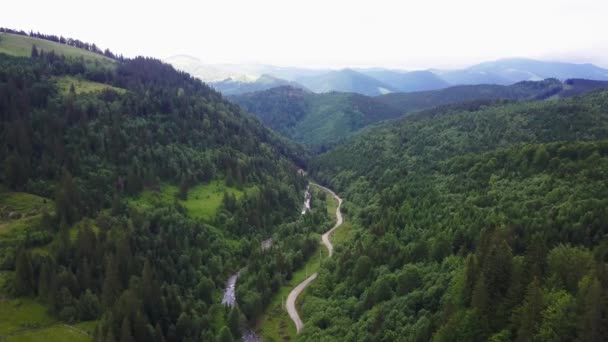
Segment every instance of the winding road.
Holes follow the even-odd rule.
[[[296,301],[301,292],[318,276],[316,272],[299,284],[289,293],[286,304],[287,311],[296,326],[297,333],[301,331],[304,325],[296,309]],[[327,248],[329,257],[331,257],[333,253],[333,246],[330,241],[329,238],[334,231],[344,222],[340,210],[342,202],[342,199],[331,190],[315,183],[311,183],[311,184],[320,188],[329,193],[338,201],[338,205],[336,209],[336,222],[333,227],[322,235],[322,242]]]

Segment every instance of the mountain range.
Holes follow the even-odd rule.
[[[517,101],[546,100],[576,96],[598,89],[608,88],[608,81],[596,81],[580,79],[569,79],[563,82],[553,78],[540,81],[524,81],[511,85],[465,85],[449,87],[444,89],[413,92],[399,92],[376,96],[368,96],[356,93],[337,92],[315,93],[289,86],[284,86],[251,93],[229,96],[229,100],[237,104],[260,119],[265,125],[291,139],[309,146],[318,151],[322,151],[367,126],[383,120],[397,118],[414,112],[442,106],[455,106],[460,109],[476,108],[482,105],[490,105],[497,101]]]
[[[441,89],[456,85],[494,84],[501,85],[509,85],[523,81],[537,81],[549,78],[555,78],[560,80],[573,79],[608,80],[608,70],[589,64],[582,64],[536,60],[521,58],[502,59],[478,64],[467,68],[454,70],[417,70],[411,71],[381,68],[347,68],[338,70],[285,67],[257,64],[244,65],[232,64],[206,64],[193,57],[181,55],[167,58],[166,62],[203,80],[225,95],[231,95],[263,90],[278,86],[286,85],[309,90],[316,93],[324,93],[333,91],[352,92],[370,96],[399,92],[415,92]]]

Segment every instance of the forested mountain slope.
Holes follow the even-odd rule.
[[[230,97],[230,100],[257,116],[264,124],[290,138],[318,150],[323,150],[362,128],[370,124],[383,120],[399,117],[400,111],[376,101],[371,97],[353,93],[342,93],[334,92],[322,94],[316,94],[292,87],[278,87],[269,90]]]
[[[573,79],[562,82],[556,79],[547,79],[542,81],[526,81],[507,86],[490,84],[455,86],[439,90],[422,92],[400,93],[394,93],[376,97],[378,101],[398,109],[405,113],[427,109],[438,106],[481,100],[493,100],[502,99],[519,101],[526,100],[535,100],[564,97],[583,94],[592,90],[608,88],[608,81],[594,81],[578,79]]]
[[[356,71],[352,69],[344,69],[340,70],[333,70],[323,74],[311,76],[302,77],[295,79],[296,82],[317,93],[338,92],[358,93],[364,95],[372,96],[389,93],[395,91],[395,89],[379,80]]]
[[[533,82],[521,82],[511,86],[491,85],[457,86],[440,90],[408,93],[396,93],[380,96],[372,97],[351,93],[340,93],[336,92],[317,94],[291,87],[278,87],[263,91],[231,96],[230,100],[256,116],[267,126],[290,138],[307,145],[316,151],[324,151],[350,135],[371,124],[384,120],[397,118],[408,113],[441,106],[473,103],[472,107],[484,103],[489,103],[500,100],[523,101],[569,97],[586,93],[597,89],[608,88],[608,82],[574,79],[561,82],[555,79],[548,79],[543,81]]]
[[[260,91],[283,86],[289,86],[304,89],[304,87],[295,82],[285,80],[266,74],[264,74],[254,80],[249,80],[245,81],[231,78],[210,83],[213,88],[225,95],[235,95]]]
[[[301,197],[307,181],[295,171],[306,163],[307,153],[269,130],[201,82],[152,58],[114,60],[111,64],[89,63],[82,57],[31,47],[31,57],[15,57],[0,53],[0,293],[3,298],[1,315],[11,318],[1,328],[0,337],[26,332],[22,330],[43,329],[51,322],[92,321],[95,341],[146,341],[211,340],[240,333],[240,313],[233,312],[229,329],[228,312],[219,304],[224,280],[260,249],[256,242],[275,232],[280,225],[299,218]],[[277,247],[290,261],[291,251]],[[306,239],[306,231],[293,238]],[[62,324],[51,329],[64,329]]]
[[[303,306],[306,328],[298,339],[303,340],[450,341],[564,340],[603,341],[608,337],[606,326],[608,294],[608,187],[605,182],[608,168],[608,92],[598,92],[581,97],[557,101],[505,104],[471,109],[437,109],[377,127],[369,128],[314,160],[312,170],[315,176],[331,185],[352,202],[345,207],[360,227],[349,246],[337,252],[335,258],[326,263]]]

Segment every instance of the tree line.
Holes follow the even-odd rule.
[[[7,33],[25,36],[42,39],[61,44],[71,46],[92,52],[110,58],[118,60],[124,60],[123,56],[114,53],[107,48],[103,50],[94,43],[90,43],[84,42],[78,39],[68,38],[61,36],[46,34],[32,31],[26,32],[22,30],[18,30],[7,28],[0,27],[0,33]]]

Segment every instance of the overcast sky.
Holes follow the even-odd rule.
[[[134,1],[125,0],[83,1],[54,0],[36,1],[19,0],[3,2],[0,12],[0,26],[62,35],[92,42],[126,56],[144,55],[162,58],[177,54],[193,55],[208,63],[259,63],[314,67],[379,66],[415,69],[439,67],[452,68],[505,57],[524,57],[579,62],[590,62],[608,68],[608,0],[381,0],[364,1],[310,0],[270,0],[164,1],[160,0]]]

